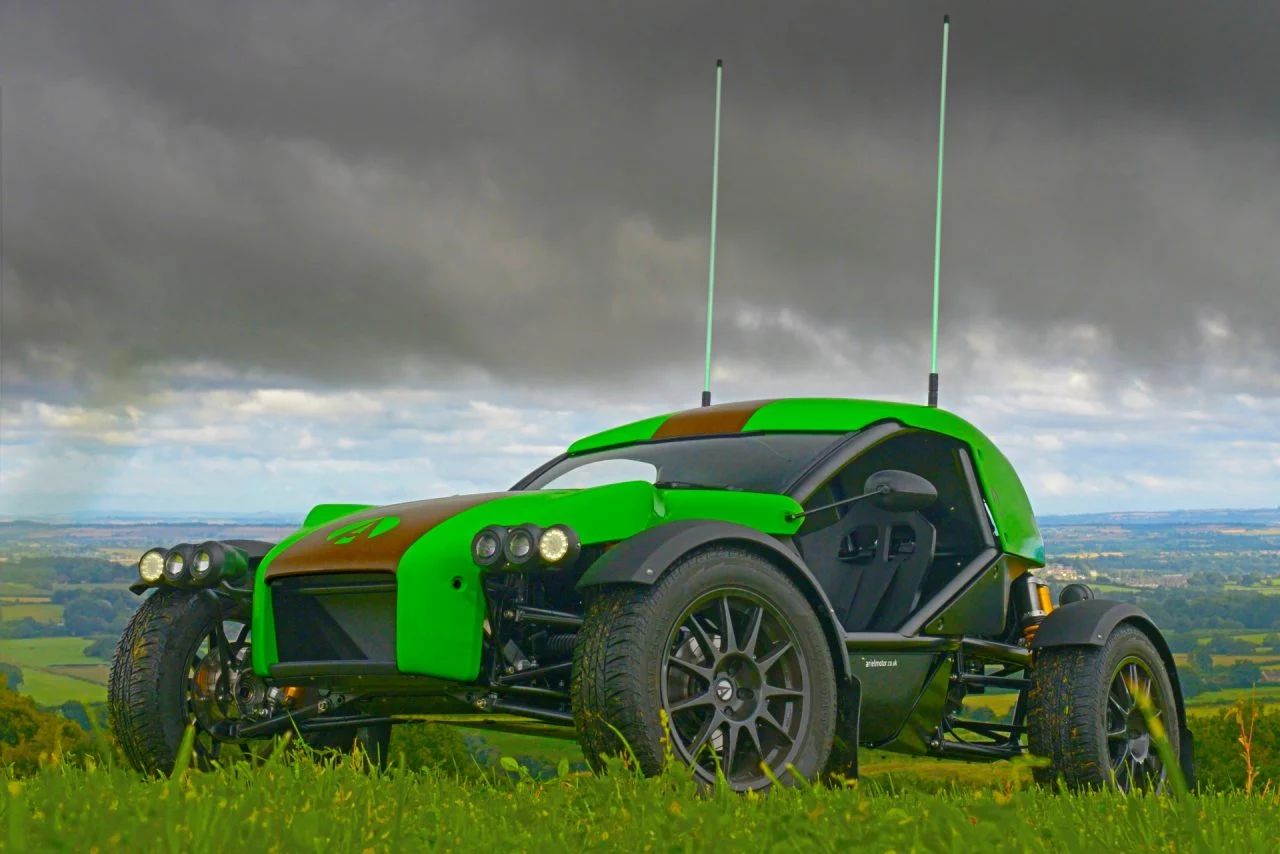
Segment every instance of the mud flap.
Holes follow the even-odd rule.
[[[861,698],[862,691],[860,681],[857,677],[850,675],[847,680],[842,680],[838,690],[838,712],[835,735],[830,756],[822,776],[829,780],[834,774],[852,780],[859,778],[858,754],[860,730]]]

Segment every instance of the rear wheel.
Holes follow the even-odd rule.
[[[1124,792],[1143,791],[1163,792],[1167,787],[1168,770],[1156,749],[1153,721],[1159,724],[1170,744],[1172,757],[1179,757],[1181,735],[1174,691],[1162,657],[1146,634],[1134,626],[1120,625],[1102,646],[1078,646],[1044,649],[1037,652],[1028,699],[1028,746],[1031,753],[1049,758],[1050,766],[1034,770],[1037,781],[1048,785],[1061,776],[1068,789],[1114,787]]]
[[[832,744],[836,714],[835,675],[823,628],[808,601],[790,580],[762,557],[743,551],[716,547],[684,559],[652,586],[629,585],[603,589],[589,604],[575,651],[572,691],[574,717],[588,762],[599,771],[602,754],[627,754],[614,729],[623,736],[645,774],[660,772],[663,758],[663,730],[659,710],[667,712],[672,753],[708,785],[722,775],[733,790],[766,790],[772,783],[761,762],[786,786],[797,782],[788,765],[806,779],[814,779],[824,766]]]
[[[195,723],[192,764],[201,769],[232,758],[252,759],[267,743],[248,744],[223,741],[215,735],[218,725],[233,719],[257,718],[282,708],[287,698],[280,688],[270,688],[251,671],[248,604],[206,591],[160,589],[141,605],[120,638],[110,673],[108,691],[109,725],[130,763],[142,772],[169,774],[173,769],[186,726]],[[358,742],[370,756],[385,762],[390,726],[360,729],[351,727],[305,735],[304,740],[313,747],[349,751]]]

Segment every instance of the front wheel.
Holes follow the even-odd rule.
[[[784,786],[798,783],[790,769],[811,780],[823,769],[832,745],[837,710],[834,669],[820,619],[798,588],[767,560],[746,551],[716,547],[684,559],[652,586],[624,585],[599,591],[588,605],[575,650],[572,684],[573,712],[586,759],[598,771],[603,767],[602,755],[628,753],[618,739],[620,733],[646,775],[660,772],[664,755],[661,710],[666,713],[672,753],[705,784],[714,784],[721,776],[733,790],[767,790],[774,775]]]
[[[1121,624],[1102,645],[1049,648],[1038,651],[1031,675],[1032,683],[1028,698],[1028,751],[1049,759],[1049,767],[1034,769],[1037,782],[1048,785],[1060,776],[1069,789],[1113,787],[1123,792],[1166,790],[1169,772],[1156,747],[1157,729],[1163,730],[1175,759],[1180,755],[1181,732],[1173,686],[1163,660],[1148,636],[1136,627]]]
[[[159,589],[143,603],[128,624],[118,643],[108,681],[108,724],[131,765],[145,773],[171,774],[187,725],[195,724],[192,765],[205,770],[235,751],[247,759],[256,756],[252,744],[223,742],[215,734],[221,724],[233,719],[258,719],[279,711],[289,702],[288,691],[270,687],[251,671],[248,604],[206,591]],[[331,748],[346,752],[358,744],[381,765],[386,761],[389,725],[367,728],[345,727],[306,735],[303,740],[314,748]]]

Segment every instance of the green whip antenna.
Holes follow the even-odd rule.
[[[937,364],[939,299],[941,223],[942,211],[943,158],[945,126],[946,90],[950,16],[944,14],[943,23],[943,36],[938,158],[937,200],[936,205],[932,329],[932,348],[931,371],[929,376],[928,403],[929,407],[937,407],[939,378]]]
[[[704,387],[702,394],[702,406],[709,406],[711,402],[710,382],[711,368],[712,322],[715,264],[716,226],[718,183],[718,158],[720,134],[720,123],[722,60],[716,59],[715,125],[713,151],[713,170],[711,208],[708,297],[707,306],[707,324]]]

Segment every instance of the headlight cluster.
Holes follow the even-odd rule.
[[[248,570],[248,557],[241,549],[216,541],[208,541],[200,544],[182,543],[168,549],[154,548],[144,553],[138,561],[138,573],[144,584],[151,585],[163,582],[176,587],[215,587],[224,580],[232,582],[242,579]]]
[[[577,534],[566,525],[554,525],[544,529],[530,523],[511,527],[494,525],[484,528],[475,535],[472,542],[472,557],[479,566],[493,568],[507,564],[518,569],[536,565],[557,568],[571,563],[580,551],[580,541]]]

